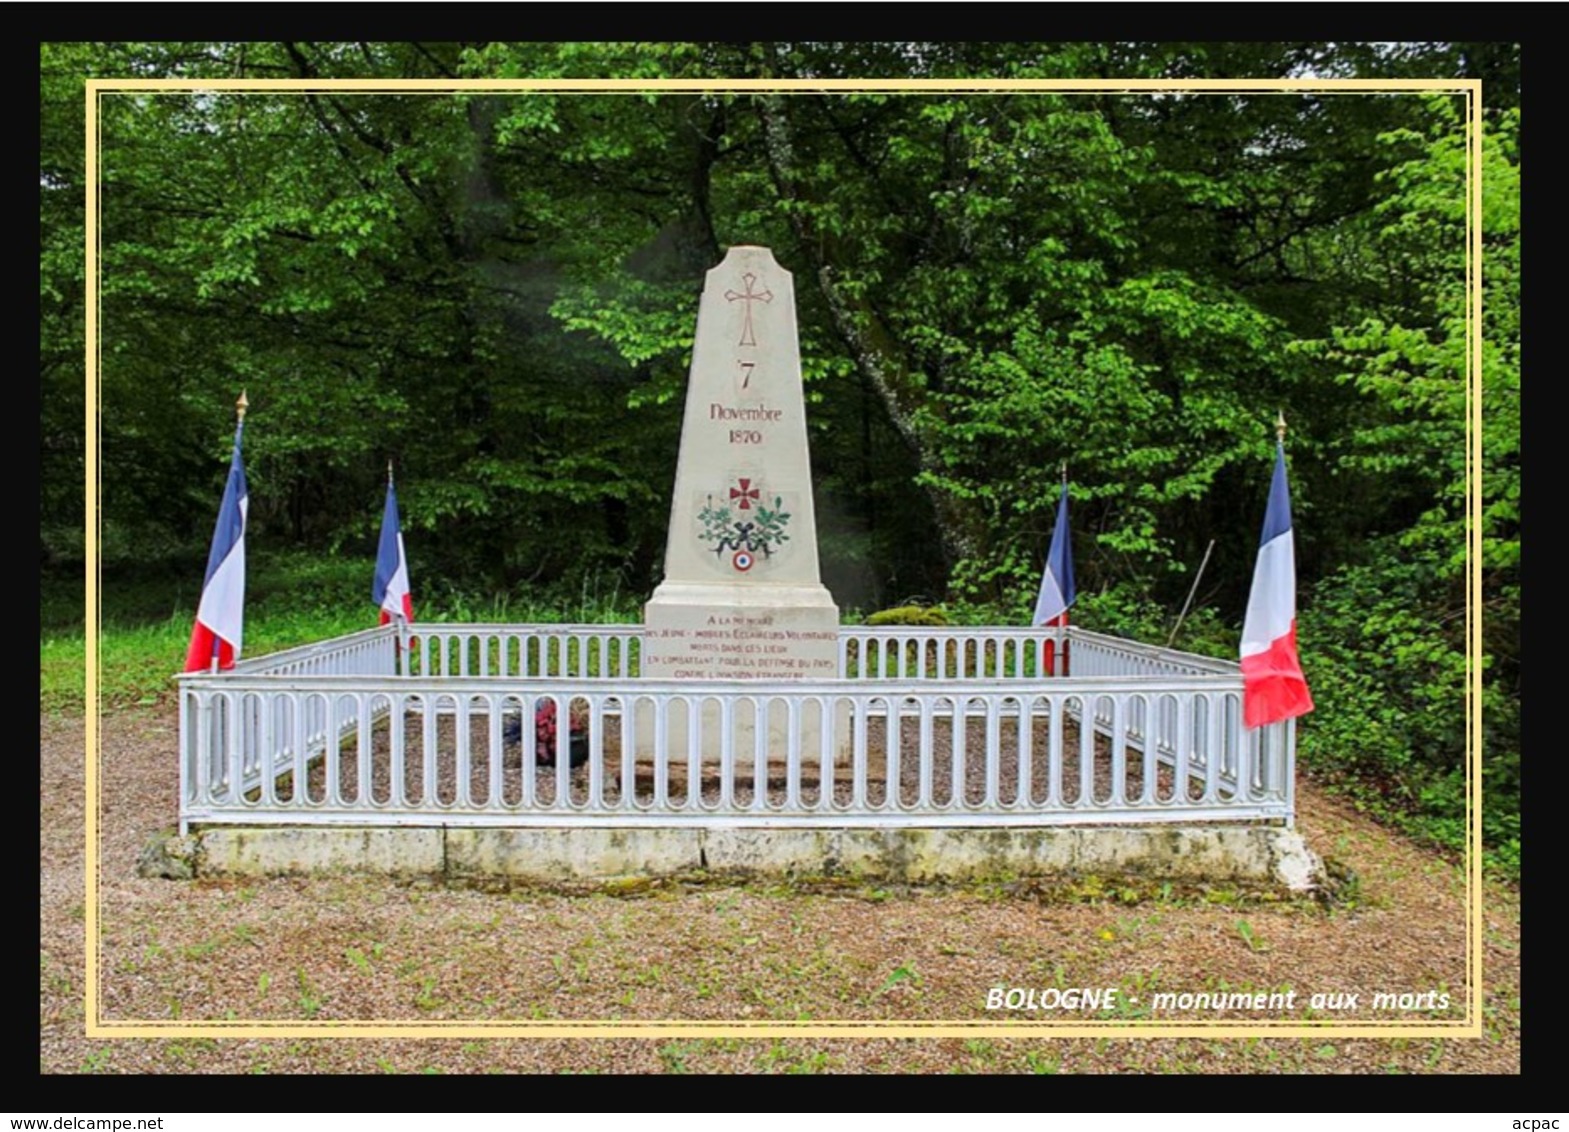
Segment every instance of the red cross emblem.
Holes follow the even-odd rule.
[[[752,501],[759,500],[760,490],[751,486],[751,480],[747,478],[738,478],[739,487],[732,487],[729,491],[729,497],[732,502],[737,502],[738,508],[742,510],[750,509]]]

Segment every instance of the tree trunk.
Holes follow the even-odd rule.
[[[838,240],[814,229],[808,210],[796,206],[788,211],[799,253],[812,265],[814,278],[834,328],[846,346],[864,382],[875,391],[898,434],[913,453],[923,471],[940,471],[917,423],[917,412],[924,399],[918,386],[910,380],[897,342],[866,299],[850,297],[835,281],[834,250]],[[769,169],[780,197],[794,205],[808,203],[795,172],[793,136],[784,99],[767,93],[758,99]],[[929,483],[923,486],[937,514],[945,571],[950,573],[956,562],[973,554],[978,546],[976,518],[962,500]]]

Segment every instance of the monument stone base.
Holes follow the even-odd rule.
[[[746,584],[664,582],[645,606],[640,672],[642,679],[692,681],[693,708],[703,713],[702,759],[706,764],[720,761],[722,725],[717,702],[702,703],[702,680],[799,680],[834,679],[839,675],[837,607],[827,589],[819,584]],[[736,758],[745,766],[755,757],[757,724],[754,712],[742,711],[733,716],[730,726]],[[767,716],[769,762],[779,766],[788,747],[788,712],[777,702]],[[688,718],[678,711],[667,721],[667,753],[671,763],[684,761],[689,751]],[[822,722],[815,708],[809,708],[799,721],[802,752],[821,752]],[[654,721],[649,712],[636,712],[634,731],[639,762],[653,758]],[[836,752],[848,744],[848,712],[839,712],[834,725]]]

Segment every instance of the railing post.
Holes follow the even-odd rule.
[[[869,697],[857,696],[852,701],[852,772],[851,808],[863,812],[867,805],[867,765],[868,761],[867,738],[867,718],[871,701]]]
[[[947,697],[950,707],[950,777],[951,803],[958,811],[968,811],[970,807],[966,789],[968,745],[967,740],[967,724],[968,700],[965,694],[956,692]]]
[[[504,762],[505,758],[503,738],[504,726],[503,706],[505,701],[502,697],[492,694],[485,697],[487,716],[488,781],[485,808],[496,813],[503,809]],[[498,668],[505,668],[499,653],[504,646],[504,639],[498,636],[496,640],[498,650]]]
[[[555,807],[563,812],[575,807],[571,796],[570,741],[570,727],[571,697],[555,693],[548,698],[554,703],[557,723],[555,739]],[[600,763],[593,751],[593,735],[590,739],[590,788],[592,793],[593,776]],[[525,726],[532,726],[532,716]]]
[[[760,694],[753,698],[754,723],[753,793],[750,809],[755,813],[763,810],[767,800],[769,773],[768,769],[769,741],[774,701],[772,697]]]
[[[1293,829],[1295,822],[1295,738],[1296,722],[1294,718],[1277,725],[1282,729],[1276,745],[1279,752],[1276,765],[1279,769],[1279,776],[1276,780],[1276,795],[1284,804],[1285,826]]]
[[[308,780],[309,750],[312,735],[309,715],[313,693],[292,693],[293,716],[291,721],[292,739],[291,799],[293,806],[302,810],[309,805],[309,784]]]
[[[371,809],[373,773],[372,758],[373,751],[371,695],[359,694],[354,697],[356,712],[355,740],[356,744],[356,786],[355,809]]]
[[[438,761],[438,718],[441,697],[439,693],[430,693],[422,696],[421,711],[421,730],[422,748],[421,771],[422,784],[421,795],[422,805],[433,812],[442,808],[439,792]]]
[[[1144,748],[1155,746],[1149,722],[1151,713],[1147,695],[1136,693],[1117,697],[1116,703],[1119,720],[1122,724],[1121,732],[1113,741],[1111,757],[1111,788],[1109,799],[1114,808],[1127,805],[1127,756],[1131,736]]]
[[[681,697],[687,721],[688,748],[687,753],[687,785],[688,807],[695,812],[702,807],[701,788],[701,759],[703,719],[705,698],[699,695],[689,695]]]
[[[1047,787],[1046,805],[1061,809],[1064,805],[1063,786],[1065,728],[1069,700],[1067,696],[1053,695],[1048,702],[1049,713]],[[1081,702],[1080,713],[1081,725],[1085,714]]]
[[[588,766],[589,774],[587,808],[594,812],[605,809],[605,777],[604,738],[602,705],[595,696],[587,699],[588,712],[586,741],[588,745],[589,757]],[[558,765],[566,764],[570,772],[571,721],[573,699],[568,697],[565,713],[558,715],[556,754]],[[564,653],[569,649],[568,639],[564,637],[562,643]]]
[[[1033,697],[1026,693],[1015,696],[1012,701],[1017,705],[1015,744],[1017,755],[1017,779],[1015,791],[1014,806],[1019,809],[1031,808],[1032,777],[1033,773]]]
[[[180,689],[178,730],[180,755],[179,776],[179,835],[183,837],[189,832],[189,812],[191,808],[194,772],[192,764],[195,755],[192,742],[192,719],[194,692],[181,685]]]
[[[259,695],[259,708],[261,723],[259,783],[258,801],[260,809],[272,809],[277,807],[276,786],[277,725],[280,705],[276,694]]]
[[[719,701],[720,713],[720,808],[728,811],[734,807],[735,737],[735,712],[736,698],[726,697]]]
[[[653,768],[652,799],[653,812],[664,812],[668,806],[670,755],[669,749],[668,718],[670,701],[664,697],[652,697],[634,701],[632,709],[623,713],[623,744],[629,745],[635,742],[635,715],[646,702],[648,713],[652,718],[653,734],[653,745],[651,759]]]
[[[393,810],[407,809],[408,801],[405,785],[405,706],[402,693],[394,691],[388,695],[389,713],[389,782],[388,803]]]
[[[995,697],[989,696],[984,699],[986,736],[985,741],[985,806],[994,811],[999,805],[1001,747],[999,703]],[[983,653],[984,646],[977,643],[977,651]],[[984,656],[981,660],[984,668]]]
[[[785,799],[782,807],[787,812],[798,812],[801,808],[801,781],[804,753],[801,749],[803,738],[803,722],[804,704],[801,696],[790,696],[785,702],[787,714],[786,773],[785,782]]]
[[[196,802],[202,808],[210,808],[212,801],[212,751],[219,726],[218,713],[215,706],[218,694],[209,690],[201,694],[198,708],[197,745],[197,756],[195,768],[195,782]]]
[[[883,776],[884,780],[884,808],[889,812],[896,812],[901,808],[899,794],[902,775],[901,764],[902,726],[905,698],[901,695],[885,698],[886,720],[884,734]]]
[[[841,701],[837,696],[818,696],[819,711],[818,789],[817,811],[828,812],[834,806],[837,784],[838,748],[837,740],[839,715]]]
[[[918,792],[916,806],[922,810],[928,810],[933,806],[934,774],[933,725],[933,701],[930,695],[922,693],[916,701],[918,708],[919,747]],[[923,662],[925,653],[925,642],[923,638],[920,645]]]
[[[1210,699],[1209,724],[1209,750],[1205,769],[1206,775],[1202,801],[1206,805],[1215,805],[1219,799],[1219,781],[1224,758],[1226,730],[1230,718],[1225,701],[1216,702],[1216,697],[1212,695]]]
[[[1100,729],[1099,702],[1102,696],[1098,694],[1089,694],[1084,699],[1084,710],[1080,720],[1077,794],[1072,807],[1078,809],[1086,808],[1092,803],[1094,794],[1095,740]]]

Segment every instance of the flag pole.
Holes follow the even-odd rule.
[[[243,424],[249,403],[244,386],[236,403],[237,422],[235,436],[235,446],[238,447],[243,430]],[[210,664],[210,674],[216,674],[219,668],[221,640],[215,633]]]
[[[1209,560],[1216,540],[1212,538],[1209,542],[1187,597],[1166,643],[1167,648],[1172,647],[1190,606]]]
[[[1068,612],[1065,608],[1062,615],[1061,637],[1062,673],[1064,677],[1068,676],[1070,671],[1069,644],[1067,631],[1068,625]],[[1068,485],[1068,467],[1067,462],[1064,458],[1060,464],[1061,487],[1065,496]],[[1071,557],[1071,546],[1068,551]]]

